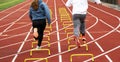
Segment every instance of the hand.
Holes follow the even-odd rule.
[[[38,36],[38,32],[34,32],[33,35],[36,39]]]

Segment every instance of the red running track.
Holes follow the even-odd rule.
[[[111,8],[106,7],[101,5],[97,5],[91,2],[89,2],[89,6],[88,13],[86,21],[86,33],[87,43],[89,47],[88,53],[86,50],[85,52],[85,47],[77,48],[71,48],[71,50],[69,53],[68,49],[69,43],[68,45],[67,33],[74,31],[72,30],[66,30],[66,33],[65,30],[67,28],[72,28],[73,26],[71,25],[67,26],[67,27],[63,25],[63,21],[61,21],[61,15],[64,14],[59,12],[61,8],[65,9],[70,19],[71,17],[71,8],[66,8],[65,6],[65,2],[68,0],[44,0],[48,5],[49,6],[52,13],[51,15],[52,17],[52,22],[51,27],[52,25],[51,32],[49,29],[45,29],[50,31],[50,40],[44,37],[43,41],[49,41],[51,45],[48,48],[43,42],[42,44],[42,48],[46,48],[50,50],[51,55],[49,56],[47,51],[34,51],[32,56],[30,56],[31,45],[33,41],[32,36],[32,29],[31,22],[28,16],[29,7],[31,2],[31,0],[25,0],[25,2],[19,4],[8,9],[4,10],[0,12],[0,43],[0,62],[25,62],[23,61],[27,58],[48,58],[48,62],[70,62],[70,56],[73,54],[93,54],[94,56],[95,62],[119,62],[120,56],[119,54],[120,50],[120,40],[119,42],[120,36],[120,12]],[[72,59],[74,60],[71,62],[91,62],[91,57],[87,56],[82,56],[78,57],[73,57]],[[74,43],[71,39],[71,43],[74,44]],[[47,33],[45,33],[45,36],[49,34]],[[73,35],[69,35],[70,38]],[[71,24],[72,24],[72,22],[68,22]],[[39,61],[42,62],[46,62],[44,61]],[[28,61],[26,62],[30,62],[32,61]]]

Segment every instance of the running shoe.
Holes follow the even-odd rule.
[[[80,44],[79,37],[78,39],[75,35],[74,37],[74,41],[75,41],[77,46],[79,47],[77,48],[80,48]]]
[[[37,46],[36,49],[40,49],[40,46]]]

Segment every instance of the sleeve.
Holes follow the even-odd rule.
[[[99,0],[94,0],[95,3],[100,4],[101,4],[101,1]]]
[[[45,14],[47,18],[48,24],[52,23],[51,22],[50,14],[49,7],[48,8],[47,4],[44,3],[43,7],[44,5]]]
[[[71,5],[72,1],[73,0],[68,0],[65,5],[68,7],[70,7],[72,4]]]
[[[31,7],[29,11],[29,16],[32,21],[32,15],[31,17],[32,12],[31,11]]]

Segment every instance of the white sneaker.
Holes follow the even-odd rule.
[[[36,49],[40,49],[40,46],[37,46]]]

